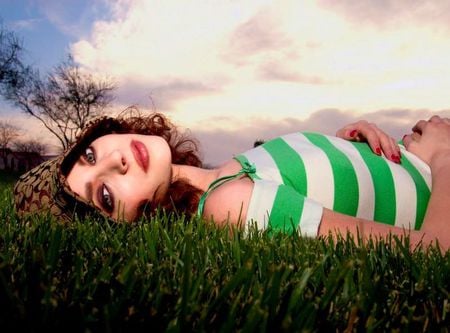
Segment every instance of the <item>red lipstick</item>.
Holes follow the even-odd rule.
[[[131,143],[131,149],[134,157],[138,165],[141,167],[144,172],[147,172],[149,163],[149,157],[147,149],[145,145],[141,142],[136,140],[132,140]]]

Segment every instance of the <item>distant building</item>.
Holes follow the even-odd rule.
[[[22,173],[27,171],[47,160],[54,157],[52,156],[42,156],[35,152],[15,152],[8,148],[0,148],[0,170],[9,170]]]

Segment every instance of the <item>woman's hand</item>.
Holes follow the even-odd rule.
[[[396,163],[400,163],[400,155],[401,157],[400,149],[395,139],[394,139],[378,128],[375,124],[363,120],[347,125],[336,132],[336,136],[349,141],[367,142],[375,154],[380,155],[383,153],[388,159]]]
[[[444,248],[450,248],[450,211],[449,207],[450,197],[450,120],[434,116],[427,121],[421,120],[413,127],[413,133],[404,137],[403,141],[407,150],[415,154],[430,166],[432,177],[432,190],[423,224],[421,230],[432,235],[439,235],[440,240]]]
[[[433,173],[441,164],[445,165],[450,157],[450,119],[437,116],[433,116],[428,121],[420,120],[413,128],[413,133],[404,136],[403,142],[407,150],[415,154],[431,167]]]

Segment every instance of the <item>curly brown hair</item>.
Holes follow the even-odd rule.
[[[93,141],[97,138],[107,134],[136,134],[160,136],[166,140],[171,150],[172,163],[176,164],[193,166],[198,167],[202,166],[198,151],[198,144],[196,140],[190,136],[188,132],[181,132],[167,117],[160,113],[142,114],[136,107],[130,107],[125,110],[115,118],[110,118],[99,125],[88,128],[83,136],[79,138],[73,151],[66,159],[62,167],[63,173],[68,174],[74,163],[78,158],[83,150]],[[138,216],[151,216],[158,207],[170,212],[183,213],[188,216],[192,216],[196,213],[200,196],[203,192],[189,183],[187,179],[177,179],[170,184],[167,193],[163,199],[157,202],[148,202],[142,205],[139,209]]]

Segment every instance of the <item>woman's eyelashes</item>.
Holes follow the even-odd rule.
[[[98,188],[97,193],[98,201],[101,203],[102,207],[106,212],[110,214],[113,212],[114,208],[114,200],[113,196],[111,192],[105,184],[103,184]]]
[[[95,155],[95,150],[91,147],[87,147],[84,152],[83,157],[86,162],[90,164],[95,164],[96,160]]]
[[[105,211],[110,214],[114,211],[114,199],[112,193],[109,189],[105,184],[101,184],[97,190],[97,199],[100,204]],[[87,163],[91,165],[95,165],[96,161],[96,156],[95,151],[93,147],[89,146],[85,150],[83,154],[83,158]]]

